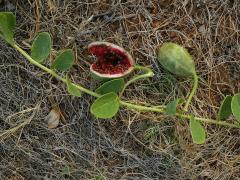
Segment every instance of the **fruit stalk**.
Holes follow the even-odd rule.
[[[134,70],[140,70],[144,72],[145,73],[137,76],[135,76],[125,84],[120,94],[120,98],[127,87],[128,86],[134,82],[140,79],[144,78],[153,77],[154,75],[154,74],[150,68],[149,70],[149,68],[137,65],[135,65],[134,68]]]
[[[196,73],[193,75],[194,80],[194,84],[190,94],[184,107],[183,109],[186,113],[188,110],[188,108],[195,93],[197,89],[198,85],[198,77]]]

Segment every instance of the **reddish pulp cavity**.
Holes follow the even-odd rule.
[[[116,48],[110,47],[112,46],[102,45],[95,45],[97,46],[92,46],[89,50],[91,53],[97,57],[97,62],[92,65],[92,69],[95,71],[99,72],[101,74],[108,74],[112,75],[115,74],[119,74],[123,73],[129,69],[132,66],[130,61],[127,55],[123,52]]]

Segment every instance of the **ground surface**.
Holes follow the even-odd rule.
[[[90,103],[95,99],[85,94],[82,98],[74,98],[66,93],[65,86],[41,70],[30,64],[13,49],[0,40],[0,179],[139,179],[240,179],[240,151],[239,130],[205,125],[208,132],[208,138],[206,144],[199,146],[192,143],[188,129],[188,121],[165,118],[157,114],[142,113],[134,112],[123,109],[114,120],[95,120],[89,112]],[[87,53],[86,48],[90,42],[102,40],[112,42],[124,47],[132,54],[138,64],[151,66],[156,76],[149,81],[141,81],[129,87],[123,98],[129,98],[134,102],[146,102],[158,105],[184,95],[189,91],[190,85],[188,80],[178,79],[161,68],[156,58],[156,50],[163,42],[170,41],[178,42],[187,48],[194,56],[198,73],[201,78],[200,86],[191,106],[191,111],[202,116],[216,117],[219,104],[225,95],[240,92],[240,2],[236,0],[142,0],[101,0],[97,1],[55,0],[17,0],[13,1],[2,0],[0,5],[1,11],[13,11],[17,17],[16,40],[21,47],[29,51],[29,47],[35,35],[41,31],[48,31],[54,39],[54,51],[47,65],[61,48],[73,48],[76,53],[76,64],[71,72],[74,81],[92,89],[97,88],[97,83],[92,81],[89,72],[89,65],[92,59]],[[48,129],[44,119],[55,104],[59,107],[64,117],[56,129]]]

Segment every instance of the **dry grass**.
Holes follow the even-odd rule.
[[[94,178],[107,179],[240,179],[240,157],[239,130],[235,130],[206,125],[208,132],[208,139],[205,145],[200,146],[192,144],[186,121],[167,119],[157,114],[150,114],[134,112],[123,109],[114,120],[96,120],[89,114],[89,107],[93,98],[85,95],[81,98],[73,98],[66,93],[65,86],[37,68],[31,65],[22,57],[4,43],[0,41],[0,159],[0,179],[8,179],[72,179],[89,179]],[[201,78],[200,86],[191,106],[191,111],[202,116],[215,117],[220,102],[224,95],[240,92],[239,74],[240,70],[239,60],[240,56],[240,4],[238,0],[160,0],[95,0],[78,1],[70,0],[22,0],[9,1],[5,0],[0,4],[1,11],[14,11],[17,17],[16,41],[27,51],[35,35],[42,30],[50,32],[54,40],[54,50],[48,65],[58,50],[64,48],[74,48],[77,59],[71,74],[75,81],[93,89],[98,85],[90,79],[88,67],[92,60],[85,49],[91,41],[102,40],[115,43],[129,50],[139,64],[151,66],[156,75],[149,81],[141,81],[128,88],[125,97],[139,103],[146,102],[158,105],[167,102],[175,97],[185,95],[190,89],[189,82],[182,79],[177,79],[159,66],[156,57],[156,50],[163,42],[170,41],[178,42],[187,48],[195,58],[198,72]],[[64,116],[58,129],[48,129],[44,119],[54,105],[59,107]]]

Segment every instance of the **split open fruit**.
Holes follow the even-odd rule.
[[[96,62],[91,65],[90,70],[94,75],[100,78],[104,78],[108,79],[119,78],[127,75],[133,71],[134,67],[134,61],[131,55],[125,50],[123,48],[111,43],[107,42],[94,42],[90,44],[89,44],[88,48],[89,52],[95,56],[96,56],[97,60]]]

